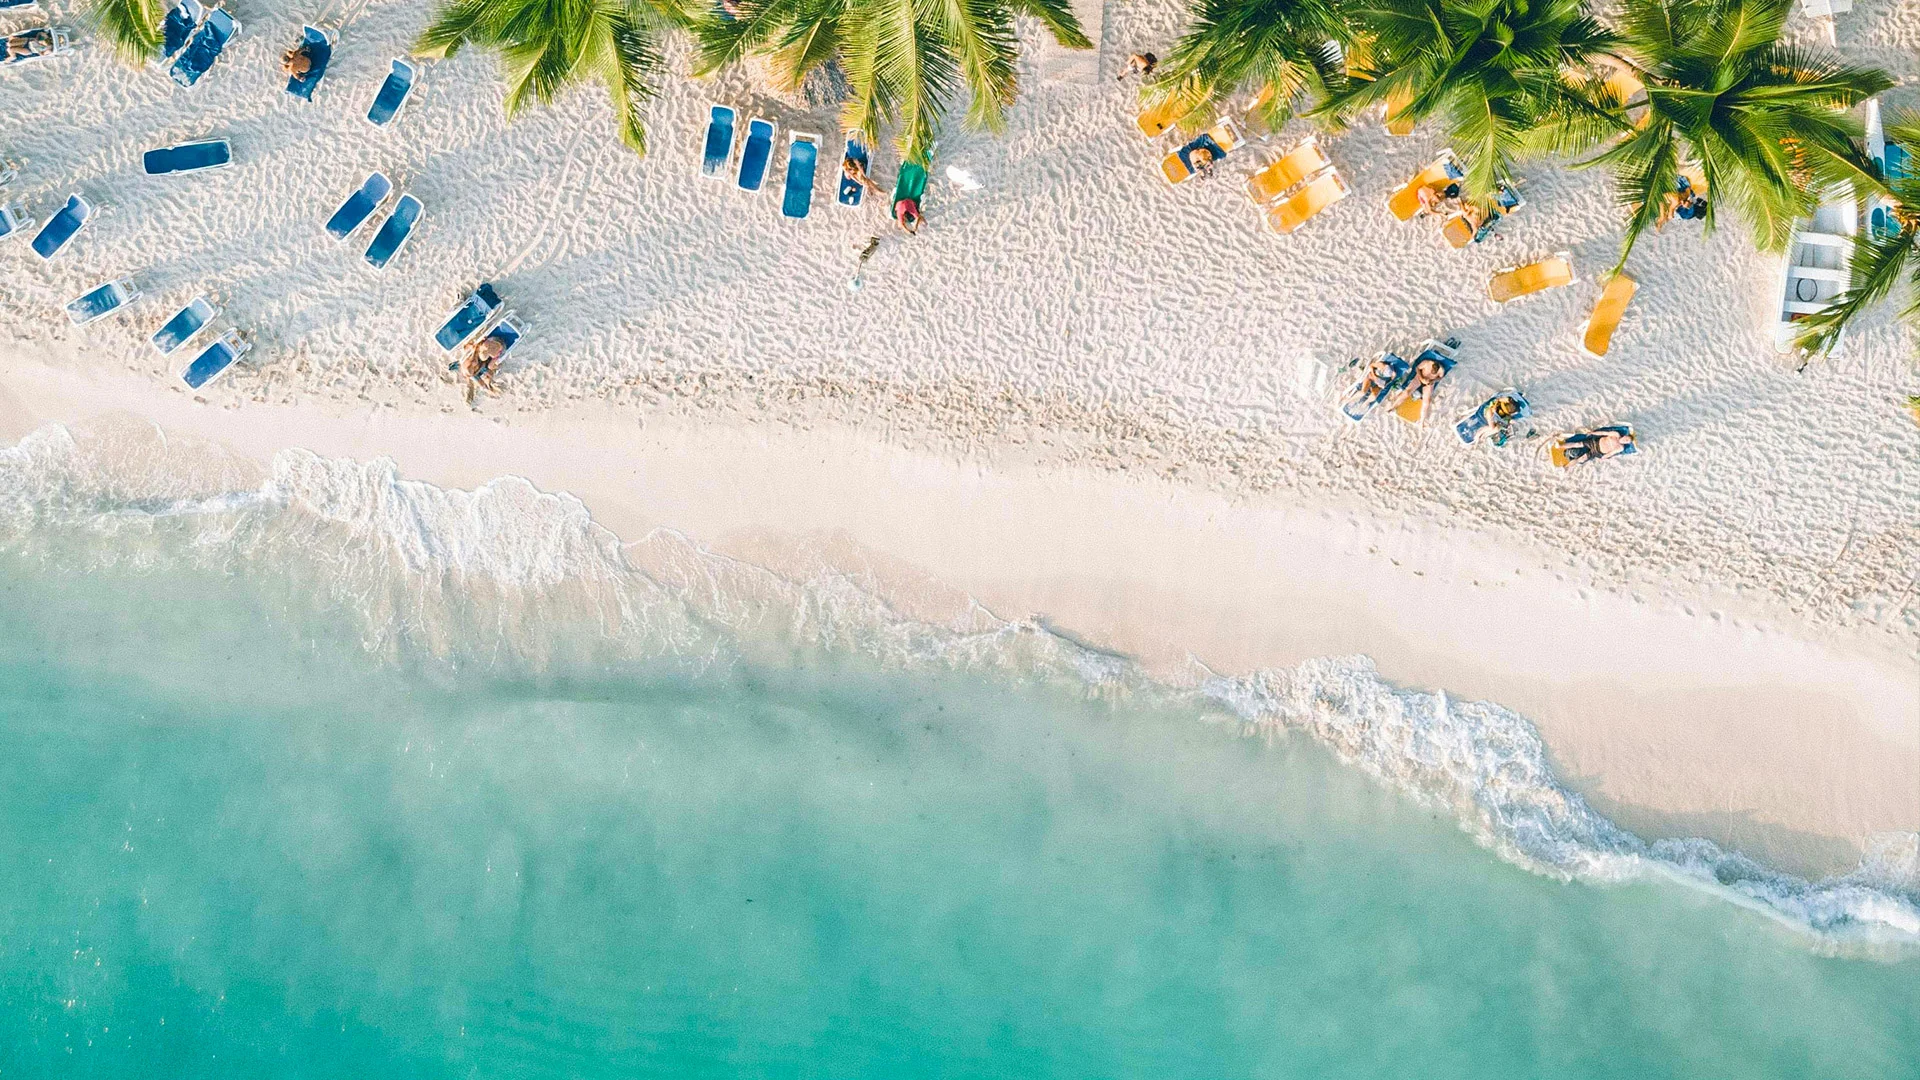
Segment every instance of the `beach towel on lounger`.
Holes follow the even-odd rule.
[[[782,215],[794,219],[804,219],[810,213],[818,155],[817,136],[797,132],[790,135],[789,151],[782,206]]]
[[[332,39],[323,31],[310,25],[303,28],[301,46],[305,48],[310,64],[308,72],[302,76],[290,76],[285,88],[288,94],[310,101],[315,90],[323,78],[330,60],[332,49]]]
[[[1223,118],[1211,128],[1164,158],[1162,164],[1163,176],[1172,184],[1180,184],[1195,175],[1197,171],[1192,155],[1198,150],[1204,148],[1210,152],[1212,164],[1216,165],[1230,152],[1240,145],[1242,138],[1237,125],[1229,118]]]
[[[167,321],[150,339],[156,350],[162,355],[169,355],[188,342],[216,316],[217,311],[205,297],[196,297]]]
[[[771,159],[773,138],[775,130],[773,123],[756,117],[748,124],[748,133],[742,149],[740,163],[736,178],[737,186],[745,191],[756,192],[762,188]]]
[[[162,60],[171,59],[184,47],[194,32],[205,19],[206,13],[199,0],[182,0],[168,11],[162,23]]]
[[[481,283],[449,316],[435,334],[435,343],[444,351],[451,352],[477,333],[503,305],[503,301],[490,283]]]
[[[710,107],[710,120],[705,137],[701,170],[703,175],[716,178],[720,177],[726,163],[731,156],[735,133],[736,110],[728,106],[715,104]]]
[[[183,87],[191,87],[209,72],[228,44],[241,30],[240,24],[222,9],[215,8],[208,11],[205,19],[175,59],[170,69],[170,74],[174,82]]]

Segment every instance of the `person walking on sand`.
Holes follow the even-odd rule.
[[[863,277],[865,268],[868,262],[878,250],[882,242],[881,237],[876,235],[869,237],[859,256],[857,271],[848,284],[851,290],[858,291],[864,286]]]
[[[903,197],[894,204],[895,219],[902,229],[910,235],[916,235],[922,221],[922,216],[917,200],[910,197]]]

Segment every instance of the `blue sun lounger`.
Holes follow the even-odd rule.
[[[78,194],[71,194],[64,206],[47,221],[33,239],[31,245],[35,253],[43,259],[50,260],[69,243],[91,218],[93,211],[91,204]]]
[[[804,219],[810,213],[818,155],[818,141],[815,135],[796,132],[790,135],[789,150],[782,207],[783,216],[793,219]]]
[[[231,145],[226,139],[213,139],[146,151],[143,157],[143,167],[146,175],[163,175],[223,168],[231,163]]]
[[[731,155],[735,132],[736,111],[732,107],[716,104],[710,108],[710,122],[706,133],[701,170],[703,175],[716,178],[721,178],[725,166]]]
[[[1411,368],[1407,361],[1393,353],[1386,353],[1380,357],[1392,371],[1392,376],[1388,378],[1370,394],[1365,394],[1367,376],[1364,370],[1361,379],[1356,382],[1340,411],[1351,421],[1360,422],[1390,393],[1404,382]]]
[[[1507,387],[1486,400],[1470,414],[1455,425],[1456,432],[1462,442],[1471,445],[1479,439],[1483,431],[1491,430],[1493,446],[1503,446],[1510,438],[1512,425],[1530,416],[1530,404],[1519,390]],[[1503,422],[1497,421],[1493,413],[1494,406],[1503,400],[1511,403],[1515,411]]]
[[[0,66],[9,66],[66,54],[72,51],[67,31],[58,27],[47,26],[27,29],[7,35],[6,40],[8,47],[0,56]],[[36,50],[15,52],[14,47],[16,43]]]
[[[162,30],[163,37],[161,59],[170,60],[182,49],[206,17],[206,9],[196,0],[181,0],[178,4],[169,9],[163,21]]]
[[[846,175],[843,170],[839,180],[837,199],[841,205],[856,207],[860,205],[864,191],[864,186]],[[843,160],[855,161],[865,170],[870,164],[869,152],[856,136],[848,136]]]
[[[38,0],[0,0],[0,11],[23,9],[34,5]]]
[[[377,270],[383,269],[406,244],[423,213],[423,205],[412,194],[403,194],[398,200],[392,213],[370,243],[364,255],[366,262]]]
[[[290,77],[285,88],[288,94],[310,101],[315,90],[323,78],[330,60],[332,48],[332,40],[326,32],[308,24],[303,29],[300,46],[306,50],[310,65],[308,71],[304,76]]]
[[[233,364],[250,350],[251,346],[241,335],[238,330],[229,330],[205,348],[187,367],[182,373],[182,380],[191,389],[198,390],[225,373]]]
[[[382,173],[377,172],[370,175],[357,191],[348,196],[328,220],[325,226],[327,232],[338,240],[344,240],[373,214],[392,191],[391,181]]]
[[[525,331],[512,314],[503,317],[482,340],[491,340],[498,341],[502,347],[501,355],[493,362],[497,366],[513,349],[524,336]]]
[[[120,279],[105,283],[68,302],[65,307],[71,321],[76,326],[83,326],[119,312],[142,295],[130,280]]]
[[[766,120],[755,118],[749,123],[748,134],[742,149],[740,164],[737,176],[737,185],[745,191],[758,191],[763,186],[770,162],[775,125]]]
[[[7,204],[0,204],[0,238],[11,236],[24,231],[31,226],[32,221],[23,214],[17,207]]]
[[[205,19],[173,62],[169,73],[177,84],[183,87],[192,87],[208,72],[230,42],[240,31],[240,24],[222,9],[215,8],[208,11]]]
[[[169,355],[188,342],[216,316],[217,311],[205,297],[197,297],[167,321],[150,339],[153,345],[161,355]]]
[[[396,58],[391,61],[391,70],[379,89],[367,113],[367,120],[377,126],[386,126],[394,120],[408,99],[416,81],[416,68],[404,59]]]
[[[434,336],[437,345],[444,351],[452,352],[479,331],[501,306],[503,302],[490,283],[482,283],[447,318]]]

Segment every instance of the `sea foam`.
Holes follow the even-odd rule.
[[[898,668],[974,671],[1002,678],[1066,681],[1092,692],[1190,704],[1202,716],[1231,718],[1252,735],[1307,734],[1380,782],[1454,816],[1467,833],[1511,863],[1561,879],[1612,882],[1658,877],[1693,885],[1804,931],[1832,949],[1920,946],[1920,834],[1877,836],[1861,866],[1846,874],[1808,882],[1701,838],[1645,840],[1611,822],[1558,782],[1539,734],[1525,718],[1503,706],[1391,685],[1365,657],[1330,657],[1242,676],[1205,675],[1190,687],[1157,683],[1126,658],[1084,646],[1035,621],[1002,619],[971,603],[938,622],[901,612],[869,577],[823,561],[803,573],[771,569],[714,553],[667,529],[628,544],[594,521],[582,503],[509,476],[466,492],[403,479],[391,461],[357,462],[286,450],[265,473],[203,447],[168,442],[154,432],[81,435],[47,426],[0,453],[0,546],[41,554],[76,570],[75,560],[162,569],[175,559],[288,583],[288,594],[352,615],[370,652],[424,663],[554,671],[578,663],[642,660],[711,668],[739,663],[771,648],[843,655]]]

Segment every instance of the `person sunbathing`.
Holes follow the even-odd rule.
[[[12,60],[44,55],[51,50],[51,34],[41,29],[18,32],[7,38],[7,60]]]
[[[305,42],[285,52],[282,57],[281,66],[282,72],[292,78],[299,79],[308,75],[312,68],[312,57]]]
[[[496,396],[499,392],[494,383],[496,366],[505,351],[505,345],[497,337],[489,336],[472,347],[463,359],[461,369],[467,380],[464,387],[464,398],[468,404],[472,402],[476,384]]]
[[[1187,155],[1188,163],[1194,179],[1204,180],[1211,176],[1217,159],[1215,152],[1210,146],[1202,144],[1193,148]]]
[[[870,191],[878,197],[884,197],[884,191],[871,177],[864,166],[857,158],[845,157],[842,163],[842,171],[844,176]]]
[[[1580,432],[1563,437],[1561,443],[1563,452],[1569,464],[1592,460],[1601,460],[1621,454],[1634,447],[1633,434],[1607,430],[1598,432]]]
[[[1370,402],[1380,397],[1400,374],[1400,370],[1383,356],[1372,361],[1363,377],[1349,404]]]
[[[1386,403],[1388,407],[1395,407],[1412,398],[1422,397],[1445,376],[1447,369],[1436,359],[1430,356],[1421,359],[1415,366],[1407,383],[1398,389]]]
[[[1157,65],[1158,59],[1156,55],[1150,52],[1145,52],[1130,55],[1124,69],[1118,78],[1122,80],[1131,76],[1136,76],[1144,80],[1151,77]]]

